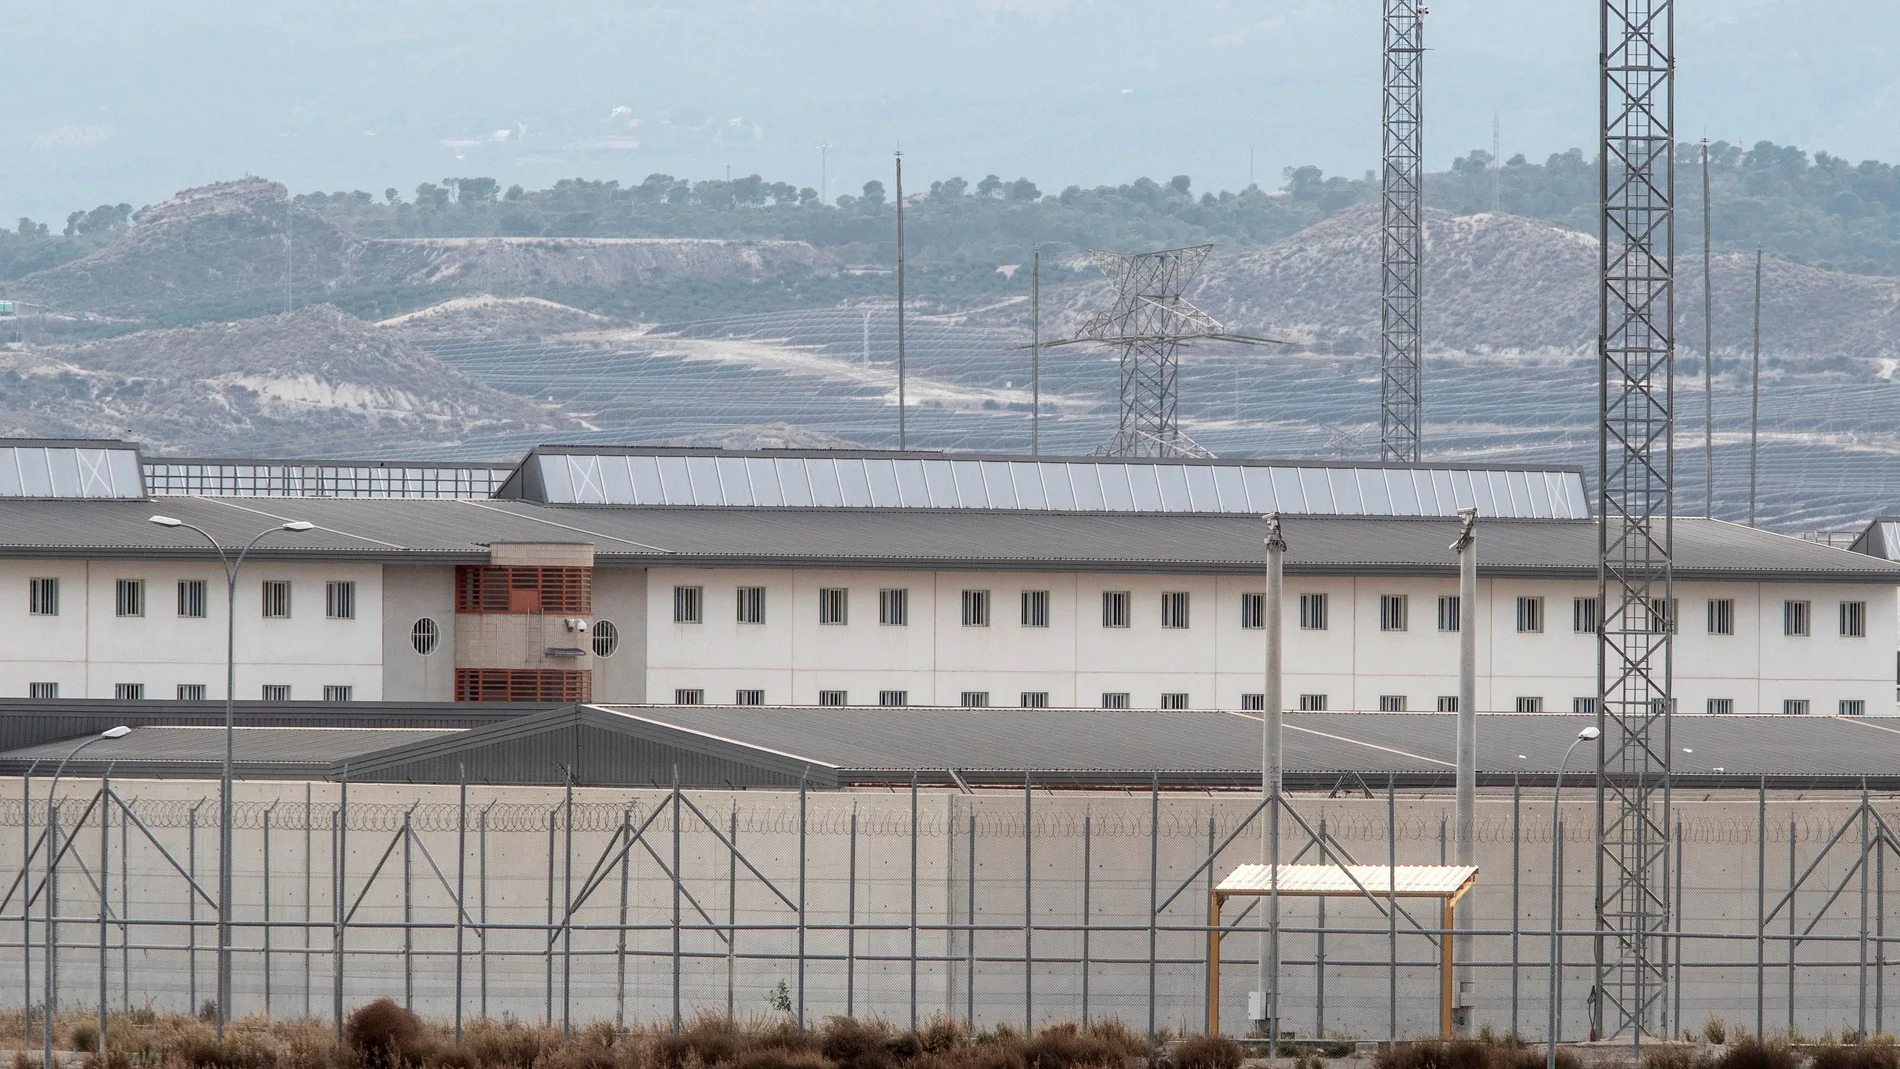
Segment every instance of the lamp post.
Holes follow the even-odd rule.
[[[113,727],[83,740],[68,752],[57,767],[48,792],[48,812],[46,878],[42,893],[45,903],[44,953],[46,958],[44,998],[43,1069],[54,1069],[53,1038],[57,993],[56,950],[56,867],[59,848],[58,838],[57,787],[67,763],[86,748],[100,741],[121,738],[130,733],[131,728],[123,725]],[[103,1050],[103,1032],[99,1038]]]
[[[1566,750],[1558,768],[1553,791],[1553,829],[1550,904],[1551,925],[1550,930],[1548,1018],[1546,1069],[1555,1069],[1558,1019],[1558,1004],[1557,999],[1559,942],[1561,924],[1558,915],[1558,893],[1561,877],[1559,869],[1559,840],[1557,834],[1562,781],[1570,758],[1578,744],[1599,739],[1602,733],[1598,727],[1591,725],[1582,729]]]
[[[235,638],[235,605],[237,576],[246,555],[263,539],[277,532],[305,532],[316,526],[306,521],[286,522],[258,533],[232,557],[218,540],[202,528],[170,516],[154,515],[148,521],[161,527],[189,529],[202,536],[218,554],[227,576],[227,686],[225,698],[225,743],[221,769],[219,847],[219,890],[217,924],[217,985],[216,1030],[218,1039],[222,1041],[230,1004],[230,905],[232,897],[232,807],[234,746]]]

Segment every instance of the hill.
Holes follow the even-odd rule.
[[[252,320],[143,332],[74,345],[36,346],[0,353],[0,435],[125,437],[174,454],[324,455],[373,439],[380,448],[400,451],[405,443],[445,444],[476,434],[530,431],[557,433],[564,420],[531,402],[490,388],[453,369],[397,334],[376,329],[327,305]]]
[[[250,178],[186,190],[138,215],[134,225],[112,229],[104,243],[77,258],[0,285],[0,298],[71,317],[81,325],[99,317],[159,327],[254,317],[316,302],[330,303],[368,317],[384,318],[460,295],[495,292],[537,296],[606,308],[644,309],[670,301],[690,305],[707,292],[742,286],[753,293],[837,274],[838,260],[801,241],[758,240],[494,237],[358,238],[315,210],[292,201],[281,184]]]

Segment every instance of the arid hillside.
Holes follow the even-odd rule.
[[[328,306],[314,306],[286,315],[125,335],[76,345],[36,346],[0,353],[0,435],[126,437],[170,453],[270,455],[331,454],[365,442],[398,454],[406,443],[440,445],[473,436],[515,432],[557,432],[566,424],[557,414],[530,401],[488,387],[444,364],[397,333],[379,330]]]

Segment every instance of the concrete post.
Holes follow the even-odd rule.
[[[1286,549],[1279,512],[1263,515],[1266,528],[1266,581],[1262,622],[1266,640],[1263,706],[1263,785],[1262,864],[1277,865],[1277,823],[1283,763],[1282,747],[1283,687],[1283,560]],[[1258,1020],[1264,1021],[1271,1048],[1276,1045],[1278,1026],[1277,983],[1278,961],[1278,898],[1275,894],[1270,904],[1267,930],[1263,931],[1260,961]]]
[[[1456,750],[1456,860],[1459,865],[1475,865],[1475,807],[1477,728],[1476,663],[1478,618],[1476,529],[1477,509],[1467,508],[1458,510],[1463,526],[1452,549],[1458,553],[1460,566],[1459,627],[1460,652]],[[1457,973],[1456,1000],[1453,1011],[1454,1025],[1461,1034],[1468,1029],[1472,1001],[1471,939],[1459,938],[1456,943]],[[1471,907],[1457,909],[1454,924],[1460,931],[1471,928]]]

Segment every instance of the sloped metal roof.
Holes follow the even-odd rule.
[[[453,729],[376,728],[241,727],[233,730],[234,765],[241,767],[246,778],[271,778],[293,776],[323,777],[333,765],[363,754],[458,733]],[[118,739],[103,739],[89,746],[67,765],[67,775],[97,775],[109,766],[115,775],[130,777],[217,778],[224,753],[224,729],[210,726],[140,726]],[[49,776],[85,736],[25,747],[0,754],[0,774],[19,775],[34,767]]]
[[[252,555],[272,559],[464,563],[485,561],[491,542],[591,541],[600,566],[802,567],[1252,573],[1263,567],[1262,529],[1257,517],[1186,514],[1121,514],[889,509],[714,509],[553,507],[518,501],[173,498],[164,498],[161,510],[206,528],[223,541],[242,543],[266,525],[308,519],[316,530],[272,536]],[[0,501],[0,555],[19,557],[134,557],[194,560],[211,552],[194,533],[150,525],[153,502]],[[1285,520],[1288,574],[1454,575],[1456,521],[1437,518],[1296,516]],[[1678,519],[1675,523],[1675,574],[1682,579],[1900,582],[1900,564],[1721,521]],[[1595,578],[1597,532],[1593,521],[1497,519],[1480,523],[1478,548],[1480,573],[1491,577]]]

